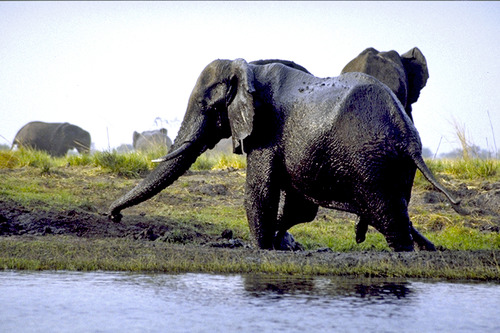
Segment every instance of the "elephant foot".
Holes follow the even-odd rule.
[[[304,249],[302,245],[298,242],[296,242],[294,238],[291,234],[286,231],[284,232],[276,232],[276,234],[273,240],[273,247],[275,250],[294,251],[303,251]]]

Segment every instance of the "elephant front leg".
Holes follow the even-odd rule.
[[[265,151],[251,151],[247,157],[247,175],[245,205],[249,227],[258,247],[262,249],[273,249],[273,241],[277,228],[277,219],[279,202],[280,190],[273,161],[272,155]]]

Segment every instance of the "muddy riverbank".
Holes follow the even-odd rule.
[[[174,269],[171,264],[161,264],[172,261],[184,262],[187,270],[225,270],[233,271],[276,270],[287,273],[334,274],[393,275],[402,274],[428,276],[425,272],[472,270],[475,265],[486,279],[500,279],[499,266],[498,234],[500,227],[500,183],[483,181],[471,184],[449,180],[447,184],[462,201],[471,214],[462,217],[455,213],[438,193],[426,187],[414,189],[410,210],[410,214],[416,226],[431,238],[453,223],[457,224],[493,239],[491,248],[467,250],[454,250],[436,242],[440,252],[393,253],[382,247],[371,249],[353,247],[351,251],[335,251],[321,243],[306,246],[306,251],[292,253],[258,250],[252,247],[242,207],[245,175],[241,170],[188,172],[170,187],[149,201],[124,211],[124,218],[119,222],[110,222],[105,214],[110,203],[141,180],[123,178],[107,174],[91,168],[71,168],[55,169],[49,174],[41,175],[38,169],[28,168],[0,170],[2,175],[0,209],[0,243],[4,250],[3,257],[4,267],[16,254],[4,252],[19,251],[20,244],[37,244],[36,248],[58,243],[84,248],[89,245],[106,248],[106,239],[133,247],[136,252],[146,251],[156,263],[156,270]],[[324,223],[345,225],[349,237],[354,238],[355,216],[321,209],[316,224],[321,228]],[[373,242],[383,243],[377,232],[371,229],[368,236],[374,238]],[[209,261],[215,258],[225,260],[225,264],[209,266]],[[298,240],[307,244],[306,232],[297,231]],[[192,260],[200,261],[200,265],[190,265]],[[26,249],[25,257],[36,250]],[[228,268],[230,262],[237,263],[233,269]],[[128,252],[126,260],[133,260],[132,255]],[[398,267],[394,271],[387,267]],[[43,263],[43,256],[37,259]]]

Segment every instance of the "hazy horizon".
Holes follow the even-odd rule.
[[[430,77],[418,100],[413,106],[413,117],[424,146],[433,152],[446,153],[461,147],[456,134],[456,124],[464,129],[470,143],[492,152],[500,149],[500,97],[496,90],[496,81],[500,76],[500,66],[496,56],[500,53],[500,2],[177,2],[0,2],[0,143],[10,145],[17,131],[29,121],[70,122],[90,131],[95,148],[100,150],[132,143],[132,132],[166,127],[173,141],[183,118],[189,96],[200,73],[207,64],[216,58],[228,59],[243,58],[249,61],[261,59],[287,59],[302,65],[317,77],[338,76],[345,65],[367,47],[373,47],[381,51],[396,50],[401,55],[417,45],[427,59]]]

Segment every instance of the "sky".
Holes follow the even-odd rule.
[[[461,147],[456,134],[457,126],[464,131],[470,143],[491,151],[500,150],[500,94],[497,87],[500,76],[500,2],[338,2],[313,1],[243,2],[133,2],[8,2],[1,1],[0,6],[0,144],[10,145],[18,130],[29,121],[70,122],[90,131],[95,149],[104,150],[132,143],[132,133],[166,127],[173,140],[184,116],[190,94],[200,73],[211,60],[243,58],[248,61],[263,59],[287,59],[302,65],[317,77],[338,76],[345,65],[367,47],[373,47],[380,51],[394,50],[401,54],[417,46],[427,59],[430,77],[418,100],[413,106],[413,117],[424,147],[441,154]]]

